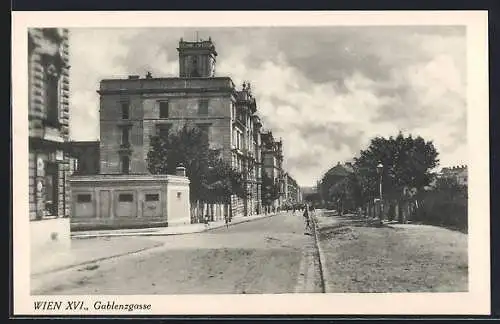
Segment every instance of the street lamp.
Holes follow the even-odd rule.
[[[379,190],[380,208],[380,222],[382,222],[383,212],[383,198],[382,185],[382,181],[383,169],[384,167],[382,163],[379,163],[377,166],[377,172],[379,175]]]

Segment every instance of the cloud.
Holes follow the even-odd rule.
[[[465,162],[466,153],[465,40],[465,28],[455,26],[441,27],[396,26],[390,27],[232,28],[198,29],[199,37],[212,38],[217,48],[217,74],[230,76],[237,85],[250,80],[265,128],[272,130],[275,137],[283,139],[286,168],[301,185],[313,185],[326,170],[339,161],[350,159],[364,149],[374,136],[392,136],[401,131],[423,136],[427,140],[433,140],[441,155],[442,165]],[[180,37],[189,40],[195,38],[196,29],[71,29],[72,69],[71,74],[72,104],[71,135],[77,139],[95,139],[98,135],[98,97],[96,92],[100,79],[150,71],[156,76],[174,76],[178,75],[177,48]]]

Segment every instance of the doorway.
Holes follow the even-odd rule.
[[[58,167],[57,163],[51,162],[47,162],[45,169],[45,195],[44,199],[45,203],[45,209],[48,216],[57,216],[58,214]]]

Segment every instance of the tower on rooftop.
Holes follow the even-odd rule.
[[[185,41],[181,38],[179,42],[179,47],[177,48],[179,56],[179,67],[180,77],[188,78],[191,77],[215,77],[215,69],[217,52],[211,38],[207,40],[198,40],[191,42]]]

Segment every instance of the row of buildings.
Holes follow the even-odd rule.
[[[280,195],[272,204],[271,208],[279,208],[284,204],[293,204],[301,201],[300,189],[296,181],[283,170],[283,142],[273,137],[272,131],[264,131],[262,122],[258,115],[257,101],[248,82],[237,88],[230,77],[215,75],[217,53],[212,40],[180,41],[178,46],[179,60],[179,77],[153,77],[150,72],[144,76],[132,75],[122,79],[103,79],[97,91],[100,97],[100,140],[87,142],[70,141],[69,134],[69,33],[67,29],[49,28],[34,28],[29,30],[29,112],[30,220],[36,220],[71,216],[71,204],[68,181],[71,175],[135,175],[148,174],[147,155],[150,149],[150,136],[169,133],[178,129],[188,122],[202,129],[211,148],[220,150],[222,158],[244,174],[248,198],[232,197],[230,208],[233,216],[258,214],[264,211],[262,192],[262,172],[266,173],[279,188]]]
[[[451,178],[455,179],[457,183],[461,185],[466,186],[468,185],[468,175],[467,166],[465,165],[457,165],[455,166],[442,168],[438,175],[438,177],[443,178]]]

